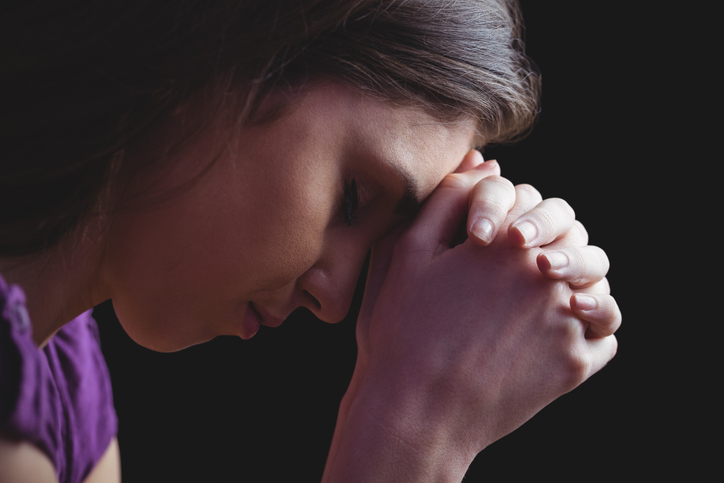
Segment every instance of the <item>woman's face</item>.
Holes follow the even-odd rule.
[[[238,128],[221,147],[211,134],[202,134],[174,156],[170,170],[156,189],[180,186],[218,155],[208,171],[178,195],[142,210],[124,210],[113,216],[101,272],[119,318],[129,335],[144,346],[161,351],[176,350],[223,335],[254,336],[260,325],[277,326],[295,309],[303,305],[324,321],[336,323],[346,316],[363,262],[372,244],[414,212],[414,205],[429,195],[445,175],[455,170],[472,145],[474,136],[473,121],[445,125],[417,109],[395,107],[368,98],[343,85],[329,82],[313,85],[284,117],[264,125]]]

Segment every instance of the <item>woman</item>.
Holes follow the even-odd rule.
[[[585,232],[563,200],[544,200],[531,186],[514,187],[472,147],[513,140],[529,129],[537,111],[538,79],[522,53],[519,16],[515,2],[267,2],[106,2],[103,7],[25,4],[3,15],[2,44],[15,46],[6,56],[3,99],[1,259],[4,317],[2,383],[11,396],[2,401],[1,471],[42,471],[38,477],[67,481],[118,478],[118,455],[110,391],[87,310],[110,297],[123,328],[140,344],[161,351],[177,350],[224,334],[252,338],[261,325],[278,326],[291,311],[302,305],[326,322],[338,322],[347,312],[359,272],[371,247],[372,259],[357,330],[359,353],[355,374],[341,407],[325,474],[325,481],[379,481],[460,479],[476,454],[594,373],[614,355],[620,315],[605,282],[606,254],[586,244]]]

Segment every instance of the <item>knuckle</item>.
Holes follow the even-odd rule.
[[[602,279],[603,289],[605,294],[610,295],[611,291],[611,288],[610,283],[607,277],[605,277]]]
[[[526,183],[522,183],[524,184],[519,184],[515,186],[516,191],[521,194],[527,195],[534,198],[538,199],[542,199],[542,196],[538,190],[531,185]]]
[[[504,215],[509,211],[509,207],[502,199],[495,197],[475,197],[472,202],[471,208],[474,208],[477,212],[481,212],[495,214],[498,218]]]
[[[442,180],[438,186],[438,188],[465,189],[469,187],[468,176],[465,175],[465,173],[450,173],[445,176]]]
[[[505,197],[514,198],[515,194],[515,190],[511,182],[504,178],[497,176],[491,176],[481,180],[474,186],[474,192],[476,196],[486,197],[494,197],[501,198]]]
[[[572,262],[573,268],[575,274],[574,278],[571,282],[574,286],[583,287],[589,287],[602,282],[609,269],[608,258],[601,248],[590,246],[584,247],[573,247],[568,249],[569,258]],[[603,283],[604,291],[606,293],[605,283]]]
[[[555,221],[551,213],[546,210],[535,210],[530,214],[534,216],[540,230],[545,233],[549,233],[554,230],[555,225]]]
[[[597,329],[596,327],[595,333],[597,333],[599,337],[604,337],[612,335],[618,330],[619,326],[618,321],[611,319],[609,319],[604,321],[600,321],[596,323]]]
[[[563,375],[566,386],[571,389],[575,388],[587,379],[591,372],[592,363],[582,350],[571,350],[568,355],[564,363]]]
[[[481,183],[488,183],[495,184],[511,192],[515,192],[515,187],[512,182],[505,178],[501,176],[491,176],[481,180]]]
[[[610,268],[610,260],[606,252],[602,249],[598,247],[593,247],[597,250],[599,258],[605,269],[606,274]]]
[[[610,301],[612,317],[612,322],[611,326],[614,333],[621,326],[623,317],[619,306],[615,300],[612,296],[609,295],[607,296]]]
[[[608,255],[604,251],[597,247],[594,247],[594,251],[596,255],[594,262],[598,268],[602,280],[605,277],[611,267],[611,263],[608,259]]]
[[[479,212],[489,213],[499,218],[504,217],[511,208],[515,199],[515,192],[512,183],[508,180],[498,176],[482,179],[474,188],[470,203],[471,208]]]
[[[597,294],[610,295],[610,288],[606,279],[603,275],[600,277],[587,277],[587,279],[582,281],[580,279],[578,284],[571,282],[573,288],[581,290],[585,289],[585,292],[592,294]]]
[[[587,244],[589,239],[589,235],[587,230],[583,224],[578,220],[574,220],[574,222],[573,229],[574,229],[578,232],[582,239],[583,244]]]
[[[593,245],[587,245],[586,248],[590,253],[592,259],[594,259],[603,265],[609,265],[609,260],[607,255],[605,251],[601,248],[597,246]]]
[[[573,269],[575,278],[571,282],[572,284],[578,286],[584,285],[589,282],[589,278],[595,278],[595,274],[592,269],[591,262],[581,250],[577,248],[568,248],[569,259],[572,261]]]
[[[568,202],[561,198],[555,197],[548,200],[553,203],[568,214],[571,218],[575,220],[576,215],[574,210]]]
[[[618,340],[614,337],[612,335],[611,341],[612,339],[611,347],[610,345],[609,361],[615,357],[618,351]]]
[[[582,282],[585,277],[591,270],[591,262],[584,252],[580,248],[574,247],[568,250],[570,259],[573,261],[576,273],[580,278]]]

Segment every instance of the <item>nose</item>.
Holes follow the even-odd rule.
[[[341,235],[329,241],[318,261],[297,280],[297,289],[301,291],[304,299],[302,305],[312,311],[318,319],[328,323],[337,323],[344,319],[350,308],[359,276],[363,267],[369,246],[366,240],[355,239],[354,237]]]

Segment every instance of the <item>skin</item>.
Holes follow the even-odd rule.
[[[55,474],[55,470],[51,461],[43,452],[32,444],[27,442],[6,440],[0,437],[0,483],[10,483],[57,482],[57,478]]]
[[[57,483],[56,473],[52,462],[46,454],[29,442],[10,440],[0,437],[0,483]],[[117,483],[121,481],[120,455],[117,438],[113,438],[105,452],[83,483]]]
[[[620,314],[610,317],[608,325],[575,316],[568,306],[576,291],[600,290],[597,283],[586,283],[585,289],[543,278],[536,264],[546,256],[538,249],[520,250],[521,233],[511,221],[541,203],[539,194],[529,186],[518,186],[516,203],[493,242],[481,250],[479,240],[470,239],[459,245],[451,243],[469,197],[471,179],[469,173],[445,178],[409,229],[391,234],[374,247],[365,294],[357,326],[358,360],[350,387],[342,402],[324,481],[362,482],[367,481],[461,481],[475,455],[531,418],[536,412],[562,394],[567,393],[600,369],[616,354],[617,342],[613,333],[620,322]],[[577,229],[553,237],[543,244],[557,251],[586,240],[585,232]]]
[[[479,450],[521,424],[545,404],[594,373],[613,354],[611,337],[621,320],[604,278],[609,263],[600,249],[586,246],[588,238],[568,204],[558,199],[543,200],[531,186],[515,186],[500,176],[499,165],[470,150],[477,141],[473,120],[444,125],[416,108],[403,108],[372,100],[343,84],[322,82],[311,85],[280,120],[241,129],[222,119],[175,151],[158,172],[149,170],[122,190],[121,209],[61,244],[56,251],[34,261],[0,260],[3,277],[25,289],[36,342],[41,347],[65,322],[110,297],[123,328],[140,344],[159,351],[175,351],[226,333],[251,338],[255,332],[253,311],[261,313],[264,325],[277,326],[297,307],[306,306],[321,319],[333,323],[345,317],[365,255],[374,245],[372,266],[358,329],[360,356],[353,380],[342,406],[325,476],[328,481],[354,481],[349,476],[376,481],[400,481],[396,471],[411,470],[433,476],[442,472],[458,474]],[[502,374],[500,365],[483,357],[494,341],[503,341],[517,360],[515,384],[487,384]],[[569,370],[571,356],[585,340],[608,340],[593,362],[573,377],[550,377]],[[340,211],[345,188],[353,179],[358,187],[360,204],[351,226]],[[407,441],[434,441],[433,445],[404,452],[389,450],[391,431]],[[430,354],[447,352],[455,363],[434,371],[418,363]],[[491,407],[481,404],[495,387],[508,389],[504,396],[521,404]],[[416,412],[421,407],[439,407],[436,435],[419,435],[430,415]],[[461,375],[449,390],[429,390],[441,373]],[[541,313],[548,319],[542,327],[569,326],[581,336],[560,338],[561,330],[540,331]],[[469,239],[454,250],[449,247],[460,226],[466,226]],[[391,388],[404,387],[413,406],[400,405]],[[456,324],[438,334],[440,309]],[[406,232],[415,206],[434,192]],[[172,136],[181,120],[171,119],[164,133]],[[520,278],[531,280],[529,298],[519,286]],[[453,356],[462,347],[472,347],[465,361]],[[481,332],[472,321],[483,318],[491,329]],[[481,310],[491,299],[498,302],[496,311]],[[535,385],[552,380],[565,381],[543,389]],[[526,300],[521,313],[511,313],[519,300]],[[540,348],[530,342],[537,337],[550,343]],[[505,407],[521,406],[519,413],[505,413]],[[145,147],[145,156],[158,154],[154,147]],[[490,291],[498,284],[509,291]],[[504,330],[515,320],[516,331]]]
[[[445,175],[455,170],[475,140],[472,121],[444,126],[418,110],[397,109],[372,101],[341,85],[329,84],[311,89],[286,116],[272,124],[245,129],[227,145],[210,170],[184,194],[146,210],[123,213],[113,220],[101,269],[123,327],[140,344],[162,351],[176,350],[225,334],[248,338],[254,335],[241,324],[252,303],[270,325],[277,325],[299,306],[305,306],[321,319],[334,324],[347,314],[358,275],[370,246],[405,218],[395,210],[407,188],[398,172],[406,172],[416,186],[418,202],[427,197]],[[218,150],[211,136],[203,136],[173,161],[174,171],[164,178],[169,187],[183,183],[195,165],[207,163]],[[361,199],[356,222],[349,227],[339,212],[343,187],[354,178]]]

